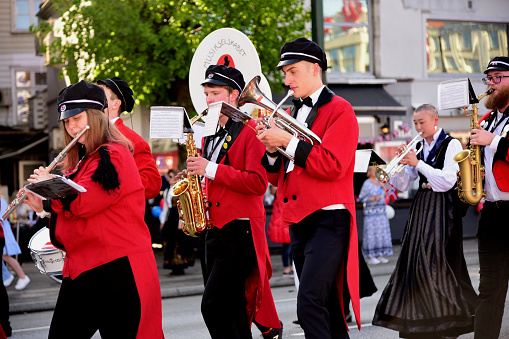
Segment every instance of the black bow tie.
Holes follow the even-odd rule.
[[[312,99],[310,97],[306,97],[306,98],[302,100],[298,99],[296,99],[292,100],[294,105],[296,109],[297,110],[298,110],[304,105],[308,106],[309,107],[313,107]]]
[[[214,137],[214,139],[218,137],[222,138],[223,137],[227,134],[227,130],[224,128],[220,128],[212,137],[213,139]]]

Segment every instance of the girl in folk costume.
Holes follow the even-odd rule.
[[[403,234],[401,252],[395,268],[376,308],[373,324],[398,331],[401,338],[438,338],[455,337],[473,330],[473,316],[475,312],[476,295],[470,281],[463,253],[462,230],[462,207],[455,189],[458,166],[451,158],[463,148],[458,140],[446,135],[444,131],[437,126],[439,118],[435,107],[426,104],[417,108],[413,117],[416,130],[422,133],[423,150],[417,155],[412,150],[399,163],[406,165],[405,170],[393,177],[390,182],[401,191],[407,190],[415,179],[419,179],[419,188],[410,207],[410,214]]]
[[[90,338],[98,330],[103,338],[163,338],[160,286],[149,233],[143,219],[145,205],[144,189],[132,153],[132,145],[108,120],[103,111],[106,101],[104,92],[99,86],[82,81],[59,92],[58,103],[66,144],[88,125],[90,128],[69,151],[63,163],[63,170],[69,178],[85,188],[86,192],[61,198],[43,201],[35,195],[28,193],[26,202],[41,216],[50,216],[50,236],[53,244],[66,252],[62,283],[49,332],[49,338]],[[42,167],[35,170],[29,181],[33,183],[49,179],[53,176]]]

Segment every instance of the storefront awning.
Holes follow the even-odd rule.
[[[349,85],[330,85],[328,86],[332,91],[346,100],[351,104],[357,116],[369,116],[392,115],[406,115],[407,108],[398,103],[381,85]],[[286,88],[283,94],[273,94],[272,100],[277,104],[283,99],[286,94],[287,90]],[[282,106],[285,109],[292,106],[292,101],[293,97],[289,97]]]
[[[406,115],[407,108],[398,103],[382,86],[378,85],[329,85],[328,87],[335,93],[349,102],[354,109],[356,115]]]

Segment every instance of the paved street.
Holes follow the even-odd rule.
[[[195,265],[187,270],[184,276],[168,276],[169,271],[160,269],[160,276],[163,299],[163,327],[166,338],[208,338],[209,336],[200,313],[200,305],[202,288],[199,267]],[[25,291],[15,291],[12,286],[8,288],[11,304],[11,309],[16,312],[10,316],[14,332],[12,338],[26,338],[39,339],[46,338],[59,285],[36,271],[30,263],[25,263],[23,267],[33,281]],[[374,310],[382,290],[387,282],[392,271],[399,251],[399,246],[395,246],[395,254],[388,264],[383,265],[369,266],[379,291],[372,297],[361,299],[361,309],[362,329],[360,333],[354,326],[350,330],[351,339],[369,338],[386,339],[398,338],[397,332],[371,325]],[[274,266],[274,276],[271,282],[278,312],[284,324],[284,338],[304,338],[303,332],[298,325],[292,323],[296,318],[295,310],[296,300],[296,293],[292,278],[282,275],[281,261],[279,255],[273,255],[272,259]],[[464,240],[466,259],[473,285],[477,290],[478,284],[478,271],[477,248],[475,239]],[[509,338],[509,307],[506,307],[506,313],[504,319],[504,326],[500,338]],[[253,338],[259,338],[261,333],[253,326]],[[460,339],[474,338],[472,334],[460,336]],[[160,253],[156,252],[157,262],[161,263]],[[97,333],[93,338],[101,338]]]

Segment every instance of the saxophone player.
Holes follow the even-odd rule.
[[[506,220],[509,203],[509,141],[507,133],[509,129],[508,109],[509,105],[509,56],[494,57],[489,63],[485,71],[486,77],[482,79],[488,90],[495,90],[485,99],[485,106],[492,110],[480,119],[483,129],[473,129],[470,139],[471,144],[483,146],[484,152],[483,159],[484,163],[486,199],[482,209],[477,230],[480,274],[479,296],[476,307],[474,338],[498,338],[500,331],[504,309],[504,304],[509,278],[509,231]]]
[[[205,138],[203,144],[203,157],[191,157],[187,159],[187,175],[205,175],[205,191],[210,204],[208,210],[213,226],[206,232],[205,245],[206,264],[203,270],[205,285],[201,308],[203,317],[212,338],[252,338],[250,324],[252,319],[261,331],[264,338],[282,338],[282,326],[277,315],[269,283],[269,279],[272,273],[265,232],[265,214],[263,199],[267,186],[267,178],[264,170],[259,161],[264,152],[264,147],[256,139],[256,133],[241,122],[236,123],[221,113],[217,134]],[[237,69],[221,65],[210,65],[205,73],[205,79],[202,84],[208,105],[214,102],[223,101],[237,107],[238,97],[245,85],[242,73]],[[254,121],[249,122],[254,128]]]
[[[413,199],[402,240],[401,252],[394,271],[384,290],[376,308],[373,324],[398,331],[401,338],[449,338],[473,331],[473,316],[475,308],[476,296],[469,277],[463,253],[462,226],[462,206],[455,189],[457,178],[458,164],[453,161],[453,156],[462,150],[460,141],[447,135],[442,128],[438,128],[439,116],[435,107],[427,103],[418,107],[413,114],[414,125],[417,132],[422,132],[423,140],[414,145],[416,149],[423,147],[421,152],[416,155],[415,150],[410,151],[399,162],[405,165],[404,171],[391,177],[391,184],[400,191],[407,191],[413,181],[419,180],[419,187]]]

